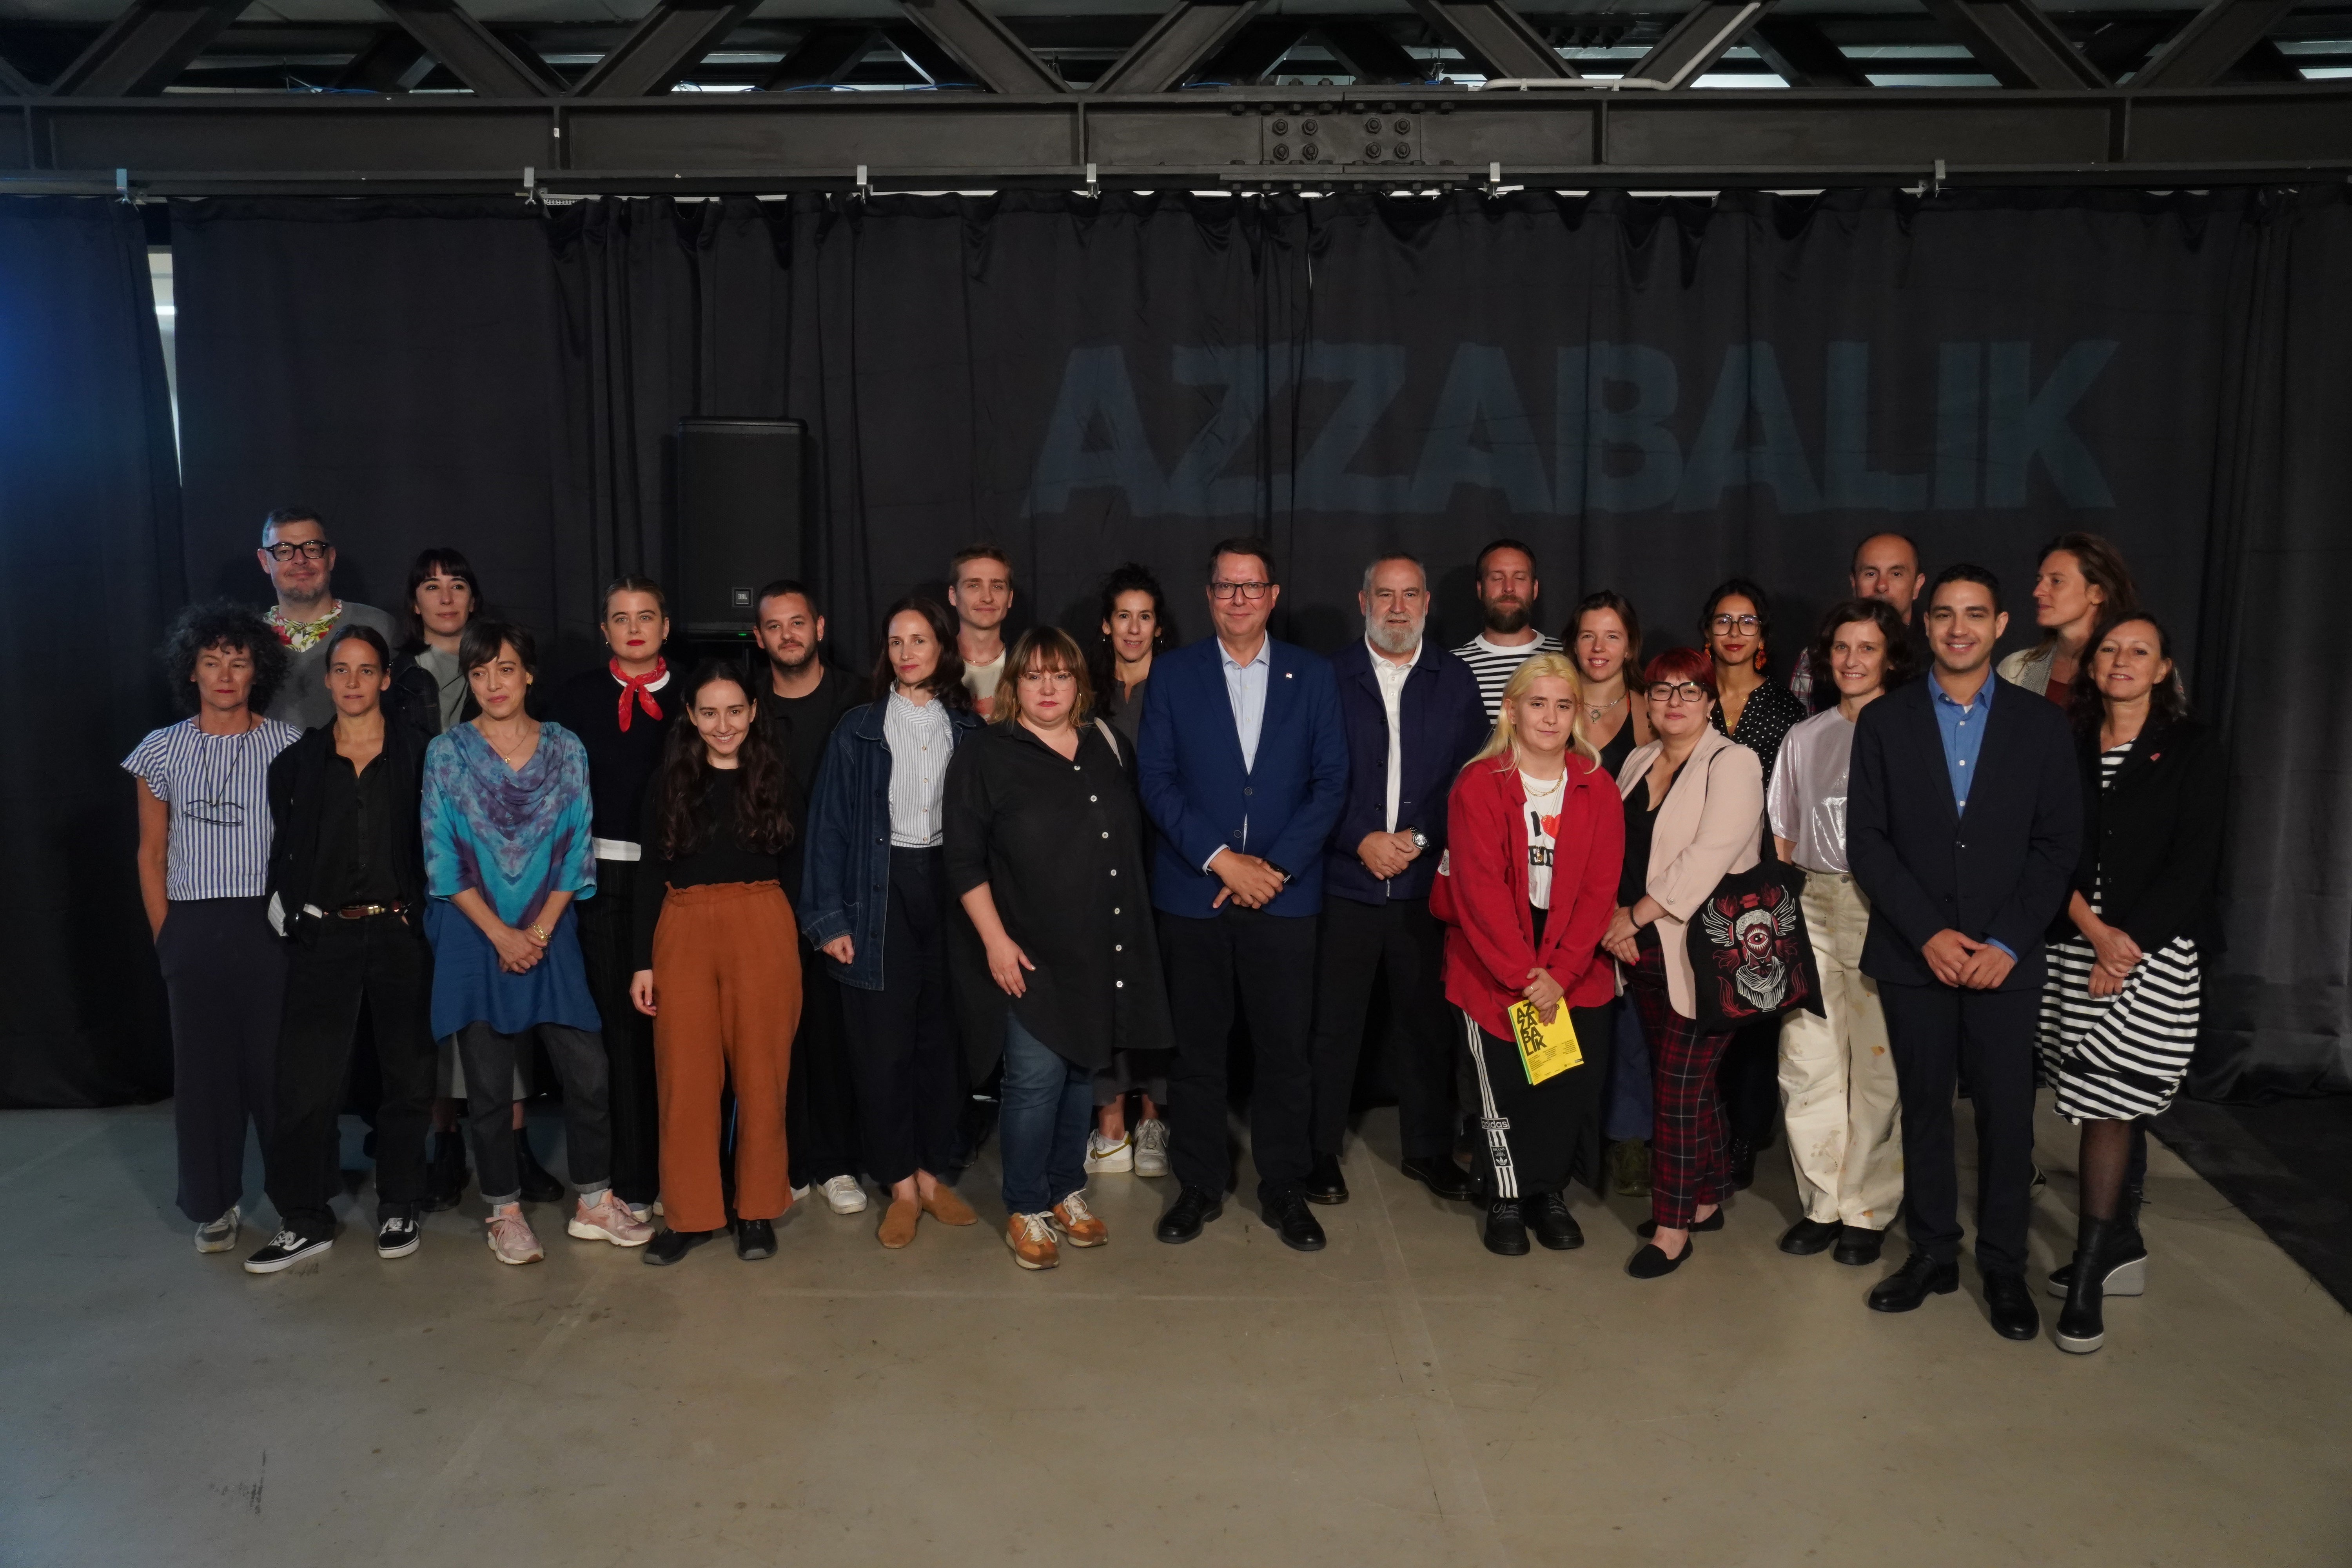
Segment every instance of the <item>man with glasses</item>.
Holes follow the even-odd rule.
[[[1478,553],[1474,567],[1474,587],[1479,601],[1484,625],[1480,633],[1453,653],[1471,669],[1478,687],[1486,721],[1490,728],[1498,713],[1502,692],[1519,665],[1538,652],[1562,652],[1564,645],[1557,638],[1542,635],[1533,621],[1540,589],[1532,548],[1508,538],[1492,541]]]
[[[1923,625],[1914,612],[1915,601],[1925,581],[1916,542],[1900,532],[1877,532],[1866,537],[1857,543],[1850,563],[1850,585],[1853,598],[1885,602],[1893,607],[1905,628],[1915,669],[1926,669],[1932,661]],[[1811,646],[1800,651],[1790,671],[1789,689],[1801,702],[1811,708],[1817,678],[1823,682],[1823,703],[1834,707],[1839,695],[1825,675],[1813,669]]]
[[[1142,802],[1160,831],[1151,886],[1178,1046],[1170,1076],[1172,1165],[1181,1190],[1155,1231],[1161,1242],[1187,1242],[1221,1214],[1228,1173],[1226,1063],[1237,993],[1255,1056],[1250,1134],[1263,1218],[1287,1247],[1311,1252],[1326,1244],[1307,1201],[1314,1091],[1309,1052],[1317,920],[1322,905],[1323,849],[1341,808],[1349,767],[1332,668],[1323,658],[1270,637],[1265,629],[1279,595],[1268,544],[1237,537],[1211,551],[1206,597],[1215,636],[1158,657],[1147,689],[1136,745]]]
[[[331,584],[337,554],[317,513],[303,508],[280,508],[268,515],[256,559],[276,590],[276,602],[265,617],[290,658],[286,679],[269,706],[266,716],[306,730],[333,721],[337,710],[325,684],[327,643],[342,626],[368,626],[391,647],[398,638],[391,616],[373,606],[335,599]]]
[[[1953,1115],[1957,1070],[1966,1070],[1976,1124],[1979,1179],[1977,1257],[1993,1328],[2006,1339],[2036,1339],[2039,1315],[2024,1279],[2031,1195],[2036,1038],[2044,968],[2043,934],[2069,892],[2082,836],[2084,802],[2070,725],[2055,705],[2024,695],[2006,698],[1991,668],[1992,649],[2006,627],[1996,577],[1983,568],[1958,563],[1937,574],[1926,616],[1934,661],[1930,675],[1869,704],[1855,720],[1845,825],[1851,868],[1872,909],[1860,966],[1880,986],[1900,1096],[1909,1258],[1870,1293],[1872,1310],[1904,1313],[1957,1288],[1960,1229]]]
[[[1454,1160],[1453,1041],[1443,983],[1444,927],[1429,911],[1429,893],[1445,839],[1447,802],[1454,778],[1489,732],[1475,678],[1460,658],[1425,645],[1429,584],[1420,561],[1402,553],[1381,557],[1367,567],[1358,599],[1365,635],[1333,656],[1333,667],[1349,765],[1348,790],[1336,829],[1324,850],[1326,898],[1320,918],[1315,1006],[1313,1157],[1306,1192],[1310,1202],[1338,1205],[1349,1196],[1339,1163],[1372,989],[1385,974],[1397,1046],[1391,1074],[1399,1109],[1402,1170],[1443,1200],[1463,1202],[1474,1195],[1474,1181]]]

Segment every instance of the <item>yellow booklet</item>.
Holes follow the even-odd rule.
[[[1559,1073],[1580,1065],[1583,1058],[1565,999],[1554,1008],[1552,1023],[1544,1024],[1534,1003],[1522,1000],[1508,1012],[1529,1086],[1538,1085]]]

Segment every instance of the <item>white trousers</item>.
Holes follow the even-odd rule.
[[[1780,1037],[1778,1075],[1797,1188],[1808,1219],[1883,1231],[1892,1220],[1904,1191],[1897,1081],[1877,984],[1864,975],[1859,963],[1870,917],[1869,903],[1850,875],[1807,871],[1801,901],[1822,986],[1825,1018],[1800,1009],[1787,1014]]]

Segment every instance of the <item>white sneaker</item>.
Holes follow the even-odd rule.
[[[1107,1141],[1099,1131],[1089,1135],[1084,1168],[1087,1174],[1127,1173],[1135,1169],[1136,1162],[1132,1139],[1124,1133],[1115,1142]]]
[[[499,1262],[519,1266],[540,1261],[544,1258],[544,1252],[520,1208],[516,1207],[493,1211],[487,1220],[486,1242]]]
[[[233,1205],[226,1212],[215,1221],[196,1226],[194,1234],[194,1247],[199,1253],[211,1254],[229,1251],[236,1246],[241,1220],[240,1206]]]
[[[865,1212],[868,1206],[869,1198],[856,1176],[848,1174],[839,1174],[822,1183],[822,1189],[825,1202],[835,1214],[852,1215]]]
[[[1167,1124],[1160,1119],[1152,1118],[1141,1121],[1134,1132],[1133,1171],[1139,1176],[1155,1177],[1168,1174],[1171,1167],[1168,1152],[1170,1133]]]
[[[624,1248],[646,1246],[654,1233],[652,1226],[635,1220],[628,1206],[608,1189],[593,1204],[579,1203],[566,1223],[567,1235],[574,1238],[603,1240]]]

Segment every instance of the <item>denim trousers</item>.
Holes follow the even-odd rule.
[[[1062,1058],[1030,1033],[1008,1011],[999,1119],[1003,1201],[1010,1214],[1040,1214],[1085,1186],[1084,1159],[1093,1115],[1093,1073]]]

